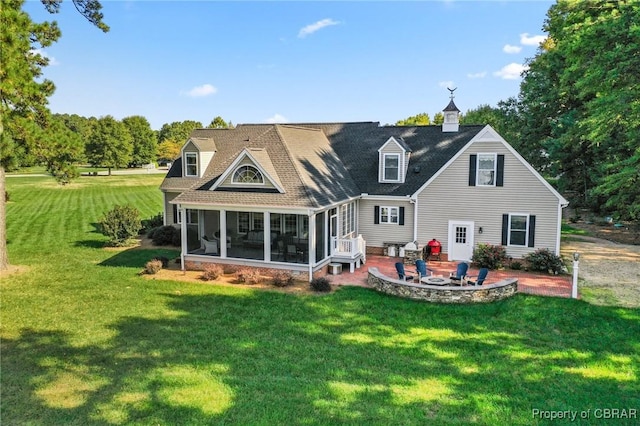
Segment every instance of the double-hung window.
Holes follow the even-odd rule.
[[[400,181],[400,171],[399,167],[400,163],[400,154],[384,154],[384,171],[383,169],[384,177],[384,181],[395,182]]]
[[[476,181],[478,186],[496,186],[496,154],[477,154],[477,177]]]
[[[517,214],[509,214],[509,239],[508,244],[512,246],[528,246],[528,239],[529,215]]]
[[[380,206],[380,224],[398,224],[399,220],[399,207],[394,207]]]
[[[198,176],[197,153],[185,153],[185,176],[191,177]]]

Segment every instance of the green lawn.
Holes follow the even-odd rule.
[[[202,284],[192,284],[146,279],[137,275],[145,261],[166,251],[102,249],[105,238],[94,230],[97,219],[115,204],[135,203],[147,218],[161,210],[160,175],[83,178],[64,188],[47,178],[7,178],[11,201],[7,207],[10,260],[25,267],[25,272],[1,279],[1,420],[3,425],[86,425],[95,424],[372,425],[478,424],[489,425],[574,424],[566,420],[552,422],[533,418],[532,409],[590,411],[590,424],[602,424],[593,411],[604,408],[640,409],[640,310],[595,306],[580,301],[519,295],[501,303],[477,306],[448,306],[414,302],[386,296],[361,288],[346,288],[326,296],[303,296]],[[631,424],[638,419],[613,424]]]

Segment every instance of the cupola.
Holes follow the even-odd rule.
[[[442,127],[442,132],[457,132],[459,129],[459,117],[460,111],[457,107],[453,101],[454,97],[453,92],[458,88],[451,89],[447,88],[450,92],[450,101],[448,105],[443,109],[444,117],[444,121]]]

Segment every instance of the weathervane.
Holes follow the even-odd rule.
[[[454,97],[453,92],[458,89],[456,88],[458,87],[451,89],[448,87],[447,86],[447,90],[451,91],[450,92],[450,98],[452,101]]]

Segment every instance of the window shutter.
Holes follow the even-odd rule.
[[[404,226],[405,218],[405,207],[399,207],[399,225]]]
[[[374,224],[379,224],[380,222],[380,207],[378,206],[374,206]]]
[[[469,158],[470,158],[469,163],[469,186],[476,186],[476,172],[477,156],[476,154],[472,154]]]
[[[173,207],[173,223],[178,223],[178,212],[177,205],[174,204]]]
[[[501,244],[505,247],[508,243],[508,239],[509,219],[509,215],[507,214],[503,214],[502,217],[502,239]]]
[[[501,187],[503,186],[504,182],[504,164],[505,156],[501,154],[500,153],[497,157],[496,183],[496,186]]]
[[[535,245],[535,234],[536,216],[534,215],[530,215],[529,218],[528,240],[528,247],[534,247]]]

